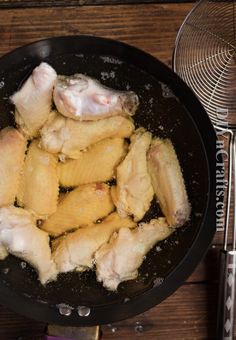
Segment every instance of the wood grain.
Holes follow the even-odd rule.
[[[186,282],[195,284],[200,283],[212,284],[217,282],[218,281],[219,273],[219,255],[221,247],[221,246],[212,245],[203,259],[196,268],[194,272],[190,276],[187,280]]]
[[[199,285],[184,285],[174,294],[159,305],[150,310],[145,313],[130,319],[112,325],[112,327],[106,326],[102,326],[103,336],[102,340],[121,339],[139,339],[152,340],[156,339],[161,340],[171,339],[178,340],[209,339],[215,339],[215,329],[217,293],[217,285],[212,285],[197,284]],[[143,332],[137,332],[139,322],[143,327]],[[111,332],[113,327],[117,328],[115,333]]]
[[[130,5],[104,6],[94,6],[70,8],[62,8],[22,9],[4,10],[0,10],[0,32],[1,36],[0,47],[0,54],[3,54],[17,47],[37,40],[54,36],[64,35],[89,34],[111,38],[123,41],[140,48],[152,54],[171,66],[172,53],[175,41],[175,35],[185,16],[192,7],[192,4],[174,5],[144,5],[134,6]]]
[[[0,8],[9,8],[44,7],[49,7],[51,6],[56,7],[77,6],[100,5],[108,5],[127,4],[125,5],[134,4],[140,4],[161,3],[179,3],[175,0],[126,0],[128,1],[122,0],[57,0],[53,1],[47,0],[36,1],[28,0],[20,1],[22,0],[0,0]],[[182,0],[181,3],[188,2],[194,2],[194,0]]]
[[[18,338],[22,337],[22,340],[41,340],[45,329],[46,325],[30,319],[28,319],[9,310],[7,308],[1,307],[0,310],[0,340],[14,340]]]

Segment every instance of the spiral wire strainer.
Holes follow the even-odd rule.
[[[236,1],[219,1],[201,0],[196,4],[183,23],[177,35],[173,59],[173,66],[174,70],[192,89],[198,97],[203,105],[216,129],[217,135],[228,134],[229,140],[228,165],[228,187],[226,201],[226,208],[224,232],[224,248],[221,253],[221,270],[219,292],[219,298],[217,328],[217,339],[234,339],[234,333],[233,327],[234,323],[236,263]],[[229,217],[231,206],[233,210],[233,223],[230,225]],[[216,194],[216,209],[220,198]],[[230,236],[230,227],[232,230],[232,239]]]

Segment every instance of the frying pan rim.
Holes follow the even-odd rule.
[[[55,308],[55,306],[46,305],[17,294],[8,287],[0,283],[0,302],[10,308],[21,314],[44,322],[57,324],[74,326],[78,325],[87,326],[112,322],[127,318],[145,311],[165,299],[177,289],[192,272],[207,250],[215,232],[215,201],[214,197],[215,179],[214,164],[216,135],[210,120],[199,101],[194,94],[180,78],[176,75],[164,64],[149,54],[135,47],[116,40],[98,37],[90,35],[78,35],[74,36],[65,36],[55,37],[39,40],[17,48],[9,52],[0,58],[1,62],[5,59],[14,59],[14,56],[21,52],[26,53],[28,49],[33,48],[37,45],[54,43],[52,41],[59,41],[87,39],[93,41],[106,43],[115,46],[120,47],[131,54],[148,59],[165,71],[165,75],[173,82],[171,89],[175,88],[174,93],[178,98],[183,97],[181,93],[184,90],[186,97],[183,104],[187,109],[189,115],[196,127],[205,151],[208,170],[208,182],[209,186],[208,193],[207,206],[205,210],[205,214],[198,232],[191,246],[175,269],[167,276],[163,284],[147,291],[137,297],[126,303],[116,303],[111,314],[111,305],[92,308],[90,317],[84,318],[79,317],[75,309],[73,310],[70,317],[61,316]],[[198,111],[198,116],[203,124],[204,129],[208,133],[203,133],[200,128],[200,124],[194,116]],[[147,66],[142,69],[147,72]],[[38,59],[43,61],[47,57]],[[189,108],[193,106],[194,110]],[[206,229],[209,224],[210,228]],[[97,314],[95,318],[93,314]]]

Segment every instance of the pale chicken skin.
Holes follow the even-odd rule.
[[[152,142],[150,149],[148,152],[148,168],[150,173],[155,194],[159,204],[170,226],[179,227],[183,225],[189,218],[191,210],[180,165],[174,148],[170,140],[166,139],[155,138]]]
[[[29,138],[36,137],[40,129],[48,118],[50,113],[52,102],[52,97],[53,89],[57,76],[56,72],[51,66],[44,62],[42,63],[34,69],[32,73],[19,90],[14,94],[10,98],[13,103],[16,106],[15,117],[16,122],[19,126],[21,131]]]
[[[135,279],[138,274],[138,269],[141,265],[144,259],[144,257],[153,246],[159,241],[163,240],[172,234],[173,229],[169,228],[165,218],[152,219],[149,223],[140,223],[138,227],[132,230],[125,228],[121,228],[112,238],[109,243],[102,246],[95,254],[95,259],[97,279],[98,281],[103,283],[104,287],[111,291],[115,291],[120,283],[124,281]]]
[[[124,217],[128,215],[133,215],[135,221],[141,220],[149,208],[154,194],[149,173],[148,173],[146,156],[152,137],[151,133],[140,127],[131,137],[131,142],[128,153],[124,160],[117,168],[117,186],[112,188],[111,192],[114,203],[120,216]]]
[[[124,139],[118,138],[107,138],[95,144],[90,147],[85,151],[81,151],[80,157],[75,160],[68,160],[64,162],[59,162],[59,179],[61,186],[66,187],[72,187],[77,186],[82,184],[86,184],[94,182],[105,182],[111,179],[115,175],[115,171],[117,166],[125,156],[127,151],[127,144]]]
[[[63,199],[61,200],[55,213],[50,216],[41,226],[41,228],[53,236],[58,236],[70,230],[80,228],[78,227],[89,225],[99,219],[103,218],[109,214],[115,209],[110,195],[110,188],[107,184],[101,183],[92,183],[90,184],[82,185],[67,193]]]
[[[0,131],[0,207],[10,205],[14,203],[16,196],[18,188],[20,176],[22,168],[25,155],[26,147],[26,140],[21,133],[19,133],[15,128],[7,127]]]
[[[38,218],[45,219],[56,211],[59,191],[59,178],[57,166],[58,160],[56,156],[43,150],[38,147],[38,141],[34,140],[30,145],[25,161],[20,179],[17,196],[17,203],[21,206],[32,212]]]
[[[112,213],[100,223],[90,225],[85,228],[81,228],[76,231],[65,236],[55,241],[55,249],[53,253],[53,258],[57,266],[58,272],[66,272],[74,270],[83,271],[93,267],[94,263],[93,262],[95,252],[105,243],[108,242],[113,233],[123,227],[128,228],[132,228],[137,225],[129,218],[121,219],[117,213]]]
[[[56,279],[58,273],[54,262],[51,256],[51,250],[49,244],[49,237],[47,233],[36,227],[36,222],[30,213],[25,210],[11,206],[12,207],[0,208],[0,258],[4,259],[9,253],[22,259],[29,263],[38,273],[40,282],[43,284]]]
[[[96,120],[117,115],[133,115],[137,109],[139,101],[137,96],[134,92],[130,91],[123,92],[110,89],[104,86],[96,80],[82,74],[77,74],[70,76],[58,76],[53,95],[54,102],[59,112],[65,116],[77,120]]]
[[[108,119],[102,119],[98,121],[84,122],[76,121],[62,116],[54,112],[41,131],[41,137],[40,146],[49,152],[54,153],[59,153],[65,157],[75,159],[80,158],[81,151],[94,144],[104,139],[113,137],[122,138],[129,138],[134,129],[134,124],[129,119],[120,116],[107,118]]]

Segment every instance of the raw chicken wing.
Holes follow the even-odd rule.
[[[146,212],[149,208],[154,194],[151,183],[151,179],[147,169],[147,165],[146,154],[151,141],[151,133],[140,127],[131,137],[131,142],[127,156],[117,169],[117,186],[112,188],[112,197],[117,210],[121,217],[124,217],[128,215],[133,215],[135,221],[141,220]]]
[[[19,182],[20,174],[22,168],[25,155],[26,147],[26,140],[15,128],[7,127],[0,131],[0,206],[6,206],[10,205],[14,203],[17,192]]]
[[[55,71],[51,66],[46,63],[42,62],[39,66],[34,69],[33,72],[23,85],[20,90],[16,92],[12,97],[11,95],[11,101],[16,105],[15,119],[21,130],[27,137],[31,138],[37,136],[39,130],[47,120],[50,113],[52,102],[52,94],[57,75]]]
[[[173,146],[170,140],[166,139],[155,138],[153,141],[148,154],[148,167],[156,197],[164,215],[165,215],[170,226],[179,227],[183,225],[189,218],[191,210],[186,191],[183,177],[177,156]]]
[[[39,218],[44,219],[55,212],[57,208],[57,204],[59,189],[59,179],[57,165],[58,160],[56,156],[41,149],[37,146],[38,141],[34,140],[31,144],[28,151],[20,180],[17,196],[17,201],[19,205],[24,207],[33,213]]]
[[[134,92],[128,91],[127,92],[117,91],[105,87],[97,81],[82,74],[77,74],[70,76],[58,76],[55,88],[53,94],[54,101],[58,111],[65,116],[77,120],[96,120],[117,115],[133,115],[138,107],[138,97]]]
[[[60,272],[66,272],[71,271],[75,269],[81,271],[88,269],[93,267],[93,258],[96,250],[100,248],[100,246],[109,241],[110,238],[113,233],[123,227],[127,228],[131,228],[135,227],[135,223],[129,218],[121,219],[117,213],[113,213],[100,223],[91,225],[85,228],[81,228],[76,231],[65,236],[55,241],[56,248],[53,253],[53,257],[59,271]]]
[[[0,250],[0,258],[3,253],[3,249],[5,248],[5,256],[8,252],[11,254],[23,259],[34,267],[38,273],[40,282],[44,284],[52,280],[56,280],[57,272],[55,264],[52,259],[51,254],[51,250],[49,244],[49,238],[47,233],[37,228],[34,219],[29,212],[20,208],[13,207],[0,208]]]
[[[107,118],[108,119],[102,119],[98,121],[84,122],[76,121],[72,119],[66,118],[56,113],[53,114],[41,131],[41,147],[46,150],[52,153],[60,153],[67,157],[76,159],[80,157],[80,151],[85,149],[89,146],[98,142],[106,138],[113,137],[127,138],[131,135],[134,129],[134,125],[129,119],[120,116]]]
[[[65,195],[65,196],[59,204],[57,211],[46,220],[41,226],[43,230],[47,231],[51,236],[58,236],[67,231],[96,222],[96,220],[104,217],[111,213],[114,208],[114,206],[111,199],[109,186],[103,183],[91,183],[93,184],[82,185]]]
[[[166,239],[173,231],[173,229],[169,228],[165,218],[152,219],[149,223],[140,223],[138,227],[132,230],[125,228],[121,228],[112,238],[109,243],[104,245],[95,253],[95,257],[97,280],[103,283],[104,287],[110,290],[116,290],[119,284],[124,281],[135,279],[138,274],[138,270],[144,259],[144,257],[148,252],[157,242]]]
[[[59,163],[59,172],[60,182],[61,186],[68,187],[72,187],[84,184],[95,182],[103,182],[107,181],[111,179],[115,173],[115,169],[124,157],[127,151],[127,144],[124,139],[118,138],[107,138],[95,144],[90,147],[85,151],[81,151],[80,157],[75,160],[67,160],[64,164],[63,162]]]

